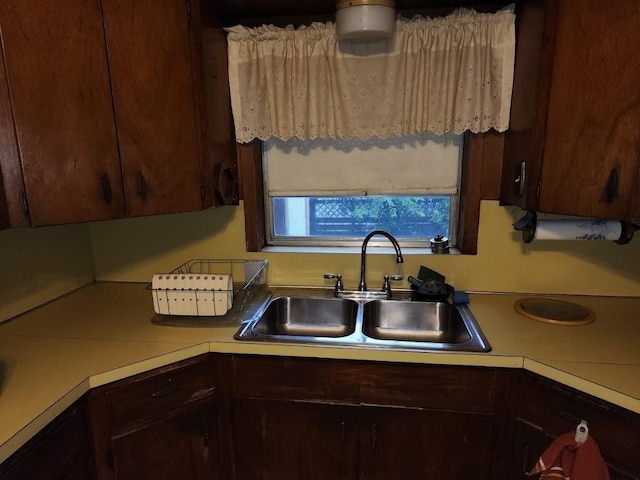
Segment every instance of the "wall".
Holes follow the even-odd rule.
[[[94,277],[94,267],[88,225],[69,225],[67,226],[0,230],[0,301],[0,322],[92,282]]]
[[[402,269],[405,276],[416,274],[420,265],[424,264],[443,273],[456,288],[471,291],[524,292],[538,293],[640,296],[640,234],[624,247],[610,242],[554,242],[522,244],[519,233],[513,231],[511,224],[523,213],[517,209],[501,207],[497,202],[484,201],[481,209],[478,254],[474,256],[458,255],[412,255],[407,251]],[[351,253],[281,253],[245,254],[244,224],[242,207],[224,207],[216,210],[187,214],[141,218],[91,224],[90,229],[97,280],[150,282],[152,274],[169,271],[192,258],[269,258],[269,283],[275,285],[324,285],[323,272],[343,272],[346,288],[357,285],[359,273],[359,250],[354,248]],[[368,285],[376,285],[384,273],[396,273],[397,267],[391,254],[371,255],[367,258]]]

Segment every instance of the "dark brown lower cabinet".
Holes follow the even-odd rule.
[[[359,479],[380,480],[420,478],[448,479],[491,478],[494,419],[492,415],[434,411],[408,408],[374,407],[244,398],[235,400],[233,409],[234,443],[237,479]]]
[[[116,479],[219,479],[217,472],[218,462],[217,458],[218,446],[216,410],[215,402],[209,401],[162,419],[145,425],[131,432],[111,438],[111,449],[113,474]]]
[[[108,479],[127,480],[174,480],[178,479],[201,480],[220,479],[220,474],[217,383],[217,355],[204,355],[138,375],[91,390],[90,398],[97,476],[98,480]]]
[[[208,354],[193,358],[93,389],[86,398],[73,405],[0,466],[0,480],[114,480],[216,480],[403,480],[416,478],[472,480],[525,480],[539,457],[557,436],[576,427],[581,419],[586,420],[608,466],[612,480],[640,480],[640,415],[529,372],[508,369],[268,356]]]
[[[532,478],[526,475],[534,466],[541,455],[555,438],[553,436],[545,432],[543,428],[518,417],[513,424],[513,440],[512,445],[513,453],[509,458],[509,467],[511,474],[509,478],[513,480],[524,480]]]
[[[316,480],[336,479],[357,480],[358,408],[351,406],[264,399],[241,399],[234,400],[233,411],[234,446],[237,479],[295,479]]]
[[[501,371],[489,368],[475,368],[275,357],[233,356],[229,370],[233,370],[233,439],[236,479],[248,480],[295,479],[328,479],[386,480],[415,478],[452,479],[504,479],[498,462],[502,439],[506,438],[506,414],[507,382]]]
[[[640,480],[640,415],[621,408],[571,388],[528,372],[517,372],[513,388],[512,400],[513,410],[513,438],[511,450],[508,456],[510,468],[508,479],[526,479],[524,472],[530,470],[540,456],[557,436],[568,431],[574,430],[582,419],[588,422],[590,436],[595,440],[608,467],[611,480]]]
[[[494,444],[494,429],[495,417],[489,414],[471,413],[384,407],[361,407],[360,412],[360,479],[375,480],[433,478],[434,479],[492,479],[491,473]]]
[[[0,480],[89,480],[95,478],[92,451],[92,445],[89,428],[89,419],[86,398],[83,398],[70,407],[7,460],[0,465]]]

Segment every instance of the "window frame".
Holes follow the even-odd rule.
[[[459,253],[473,255],[477,253],[478,231],[480,215],[480,204],[482,200],[499,200],[504,134],[492,130],[485,133],[474,134],[468,132],[464,134],[460,194],[460,199],[456,242]],[[246,252],[259,252],[267,246],[267,240],[262,163],[262,145],[259,139],[247,144],[237,144],[237,158],[240,175],[240,193],[244,206]]]

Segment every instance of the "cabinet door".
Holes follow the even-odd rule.
[[[355,479],[357,474],[357,407],[335,405],[258,399],[242,399],[234,399],[233,416],[234,450],[236,478],[244,480],[262,479],[266,480],[299,479],[311,480],[342,479]]]
[[[471,478],[480,480],[492,478],[492,464],[494,457],[494,419],[493,415],[400,408],[362,407],[360,424],[360,480],[381,480],[423,478],[467,480]]]
[[[215,403],[210,401],[164,419],[159,420],[135,430],[112,439],[113,470],[116,479],[135,479],[171,480],[180,479],[209,480],[218,478],[218,440]]]
[[[6,77],[1,42],[0,45],[0,228],[29,226],[30,222],[26,205],[26,197],[19,156]]]
[[[569,431],[573,431],[581,420],[587,421],[590,431],[590,435],[596,442],[607,465],[612,479],[636,479],[640,477],[640,458],[638,458],[638,445],[640,445],[640,416],[588,395],[532,374],[522,374],[516,378],[514,393],[512,398],[515,416],[515,450],[510,460],[510,464],[516,467],[512,468],[513,478],[521,478],[522,472],[516,466],[522,463],[523,453],[528,447],[529,457],[527,468],[531,467],[555,437]],[[518,477],[515,472],[520,472]]]
[[[203,208],[203,196],[201,178],[201,161],[203,148],[199,131],[198,104],[203,101],[194,85],[201,73],[193,63],[198,61],[201,53],[191,41],[192,29],[200,28],[196,4],[191,11],[190,1],[179,0],[103,0],[104,18],[124,185],[128,216],[133,216],[199,210]]]
[[[605,218],[628,219],[638,171],[640,148],[640,94],[638,88],[640,73],[640,62],[629,60],[637,57],[637,48],[640,43],[640,3],[636,0],[563,0],[559,5],[557,35],[547,122],[540,194],[540,211]]]
[[[0,4],[0,22],[8,83],[31,221],[34,226],[124,217],[124,205],[102,21],[100,0],[35,0],[28,2],[17,0],[3,0]],[[18,196],[20,192],[6,192]]]
[[[70,407],[41,432],[7,460],[0,465],[0,480],[89,480],[95,478],[89,430],[89,424],[86,399],[82,399]]]
[[[509,457],[509,478],[515,480],[524,480],[530,478],[525,473],[532,470],[540,457],[555,438],[544,431],[541,427],[520,418],[516,418],[513,433],[513,441],[511,447],[512,451]]]

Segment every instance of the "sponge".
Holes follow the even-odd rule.
[[[470,301],[469,297],[467,293],[462,291],[455,291],[452,298],[454,306],[455,305],[466,305],[470,303]]]

